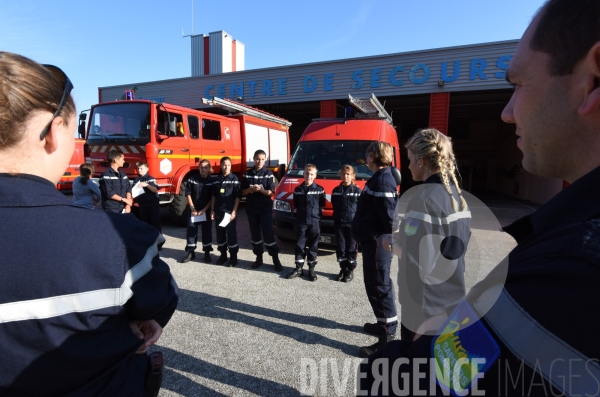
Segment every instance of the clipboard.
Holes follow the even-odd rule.
[[[206,215],[206,213],[205,212],[200,215],[195,216],[191,216],[191,221],[192,223],[203,222],[207,220]]]

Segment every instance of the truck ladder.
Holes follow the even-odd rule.
[[[286,125],[288,128],[292,123],[284,119],[267,113],[243,104],[233,101],[216,97],[211,100],[202,97],[203,104],[215,106],[229,111],[246,115],[258,118],[264,120],[280,124]]]
[[[367,99],[362,99],[354,97],[349,94],[349,100],[350,104],[367,116],[373,116],[385,119],[391,126],[393,123],[392,118],[387,112],[378,100],[374,94],[371,94],[371,98]]]

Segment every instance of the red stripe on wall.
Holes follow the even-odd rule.
[[[448,134],[448,120],[449,112],[450,92],[445,92],[441,93],[432,93],[430,97],[430,107],[429,128],[435,128],[441,132],[446,135]]]
[[[208,75],[210,72],[210,70],[209,65],[210,67],[209,56],[210,52],[209,51],[209,37],[207,36],[208,37],[204,37],[204,75]]]
[[[320,104],[320,117],[323,118],[336,118],[337,116],[337,105],[336,100],[322,100]]]
[[[235,72],[236,70],[236,43],[235,39],[232,43],[232,72]]]

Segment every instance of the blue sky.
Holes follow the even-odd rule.
[[[245,69],[271,67],[488,42],[519,39],[543,0],[508,0],[503,2],[486,0],[433,0],[429,1],[403,0],[307,0],[295,2],[285,0],[229,1],[194,0],[194,34],[223,30],[246,45]],[[0,0],[0,50],[14,52],[31,58],[41,63],[55,64],[67,72],[75,87],[73,94],[79,110],[87,109],[97,101],[98,87],[186,77],[190,76],[190,38],[182,38],[182,28],[186,35],[192,33],[192,0],[104,0],[100,1],[62,0]]]

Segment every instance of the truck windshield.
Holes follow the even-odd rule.
[[[315,164],[318,170],[317,178],[324,179],[335,179],[340,180],[339,172],[342,166],[346,164],[353,166],[355,171],[357,180],[367,180],[374,173],[368,169],[365,156],[366,149],[373,141],[311,141],[299,143],[292,157],[287,174],[289,176],[297,176],[302,177],[305,165],[310,164]]]
[[[96,144],[105,142],[126,144],[125,143],[144,145],[150,141],[150,104],[142,103],[119,103],[115,104],[101,105],[94,108],[90,118],[90,126],[87,141],[90,144]]]

